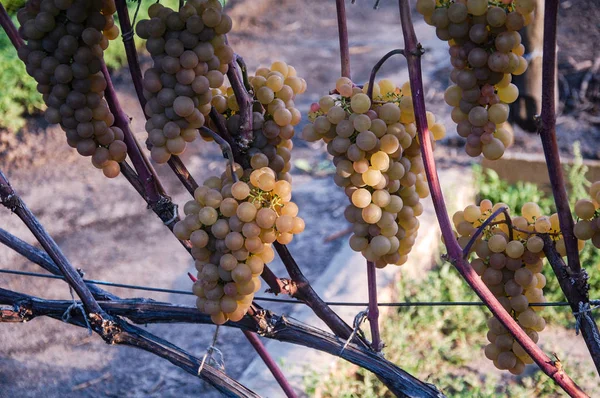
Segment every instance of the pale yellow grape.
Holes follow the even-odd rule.
[[[416,8],[419,13],[425,16],[431,16],[433,13],[435,9],[436,4],[435,0],[418,0],[416,4]]]
[[[501,158],[504,153],[505,149],[503,142],[496,138],[492,138],[490,143],[483,145],[482,150],[483,154],[487,159],[494,160]]]
[[[519,241],[514,240],[508,243],[505,250],[506,250],[507,255],[515,259],[519,258],[523,255],[525,248],[523,244]]]
[[[362,93],[358,93],[351,98],[351,108],[353,112],[361,114],[366,113],[369,109],[371,105],[371,101],[367,95]]]
[[[242,181],[238,181],[233,184],[231,188],[231,192],[234,198],[238,200],[243,200],[247,198],[250,193],[250,188],[247,183],[246,183]]]
[[[386,254],[390,251],[391,247],[391,242],[387,237],[380,235],[373,237],[369,245],[373,253],[377,256],[382,256]]]
[[[533,253],[538,253],[542,251],[544,246],[544,242],[543,239],[536,235],[532,235],[534,236],[529,237],[526,244],[528,250]]]
[[[236,211],[236,214],[239,219],[244,222],[249,222],[253,221],[256,215],[257,211],[256,207],[251,203],[247,202],[242,202],[238,207]]]
[[[378,185],[382,180],[383,177],[380,171],[374,168],[369,168],[366,172],[362,174],[362,178],[365,183],[370,186],[374,187]]]
[[[479,207],[480,206],[473,205],[469,205],[464,210],[462,215],[467,222],[472,223],[476,222],[481,216],[481,211]]]
[[[488,245],[490,250],[493,252],[497,253],[501,252],[505,250],[507,245],[507,241],[505,237],[501,235],[493,235],[488,241]]]
[[[362,216],[363,220],[369,224],[374,224],[378,222],[381,218],[382,214],[381,208],[374,204],[372,203],[362,210]]]
[[[366,115],[362,114],[360,115],[356,115],[356,116],[352,122],[355,130],[362,133],[368,131],[372,124],[371,119]]]
[[[371,202],[371,194],[368,190],[363,188],[360,188],[353,192],[352,197],[352,202],[356,207],[360,208],[364,208],[368,206]]]
[[[521,212],[523,217],[529,222],[533,222],[534,220],[542,215],[540,207],[535,203],[533,202],[526,202],[522,207],[522,208]]]
[[[515,101],[518,97],[519,91],[517,87],[513,84],[511,83],[504,87],[498,88],[498,93],[497,93],[500,100],[505,103],[511,103]]]
[[[429,129],[433,135],[435,141],[436,140],[440,140],[444,138],[446,134],[446,129],[444,125],[440,123],[435,123],[431,125]]]
[[[460,101],[462,97],[462,90],[459,86],[455,85],[451,85],[453,86],[448,87],[445,92],[444,94],[444,98],[447,104],[453,107],[458,107],[460,103]]]
[[[401,111],[399,107],[394,103],[386,103],[379,108],[378,113],[379,117],[389,125],[395,123],[399,121],[401,115]]]
[[[591,200],[587,199],[581,199],[576,202],[574,209],[575,213],[578,217],[582,219],[587,220],[591,219],[594,215],[596,210],[594,204]]]
[[[592,239],[595,233],[594,229],[592,227],[592,223],[588,220],[581,220],[575,224],[573,232],[578,239],[583,240],[587,240]]]
[[[534,228],[535,226],[535,231],[539,233],[546,233],[550,231],[551,227],[551,223],[548,216],[539,216],[535,221]]]
[[[489,120],[495,124],[500,124],[505,122],[508,118],[509,110],[508,105],[502,103],[498,103],[490,106],[488,110],[488,116]]]

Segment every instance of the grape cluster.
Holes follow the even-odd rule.
[[[291,186],[289,182],[275,179],[275,174],[272,169],[265,167],[245,174],[239,167],[235,174],[243,180],[233,182],[231,174],[225,173],[220,177],[208,178],[194,193],[195,200],[187,202],[184,207],[185,218],[175,225],[174,232],[180,240],[190,240],[198,276],[193,288],[199,310],[210,315],[214,323],[222,324],[228,320],[238,321],[244,316],[261,285],[259,277],[265,265],[273,260],[274,254],[271,244],[276,241],[283,244],[289,243],[294,235],[304,230],[304,221],[297,215],[299,207],[291,200]]]
[[[166,163],[172,155],[180,155],[185,149],[186,143],[194,141],[198,135],[198,129],[205,124],[205,117],[210,112],[212,96],[211,88],[221,87],[230,62],[234,59],[234,52],[227,43],[225,34],[231,30],[232,24],[231,18],[223,12],[221,3],[217,0],[190,0],[177,12],[156,2],[148,8],[149,19],[140,21],[136,27],[137,35],[146,40],[146,47],[153,60],[153,66],[145,72],[143,81],[144,93],[147,103],[144,110],[149,119],[145,125],[152,145],[151,158],[158,163]]]
[[[272,169],[277,173],[277,179],[291,182],[290,169],[291,150],[293,146],[292,139],[294,135],[294,127],[301,121],[301,115],[294,102],[296,95],[304,93],[306,89],[306,81],[298,76],[294,67],[281,61],[275,61],[270,68],[262,67],[257,69],[256,73],[248,78],[251,88],[251,92],[255,100],[253,116],[253,140],[247,153],[250,159],[251,169],[256,170],[266,166]],[[231,86],[213,90],[212,104],[218,112],[226,117],[228,131],[235,135],[239,129],[240,121],[239,108]]]
[[[545,319],[536,312],[544,307],[530,305],[530,303],[542,303],[546,301],[542,290],[546,283],[546,279],[542,273],[544,253],[544,241],[538,234],[558,234],[558,220],[556,215],[549,217],[543,216],[537,204],[530,202],[523,205],[521,217],[512,217],[500,212],[475,240],[471,250],[472,255],[471,266],[502,305],[515,319],[533,341],[538,342],[538,335],[546,326]],[[534,363],[529,356],[500,323],[497,318],[491,317],[487,323],[489,330],[487,335],[489,342],[484,351],[487,358],[493,361],[497,369],[508,370],[514,374],[522,374],[525,364]],[[500,203],[494,205],[488,200],[484,200],[478,205],[469,205],[465,209],[454,214],[453,221],[460,246],[464,248],[484,221],[489,218],[497,209],[507,205]]]
[[[596,181],[591,186],[589,191],[591,199],[581,199],[576,202],[574,210],[576,215],[579,219],[575,225],[574,229],[574,233],[577,238],[583,241],[590,240],[596,248],[600,248],[600,225],[598,209],[600,208],[600,181]]]
[[[468,155],[475,157],[483,153],[484,157],[493,160],[499,159],[513,140],[512,131],[503,125],[508,120],[509,109],[508,105],[516,100],[519,92],[517,87],[511,83],[512,75],[522,75],[527,68],[527,61],[523,56],[525,50],[518,31],[531,22],[536,0],[503,0],[492,5],[486,0],[449,1],[437,6],[436,0],[417,0],[417,10],[424,16],[427,23],[436,27],[436,34],[441,40],[449,42],[449,51],[453,68],[450,77],[453,83],[445,92],[445,102],[452,107],[452,119],[457,125],[457,133],[467,140],[465,150]]]
[[[418,217],[424,211],[420,200],[429,194],[420,147],[416,136],[417,132],[409,85],[398,88],[390,80],[382,80],[373,87],[373,101],[358,87],[342,76],[336,83],[336,90],[339,94],[321,97],[318,104],[313,104],[309,116],[312,122],[303,128],[303,138],[310,142],[321,140],[327,143],[327,150],[333,157],[333,162],[336,167],[335,183],[344,189],[351,203],[345,210],[345,218],[353,224],[353,234],[350,239],[351,248],[362,253],[367,260],[375,262],[377,267],[384,267],[388,264],[403,265],[407,260],[407,256],[415,242],[419,225]],[[432,140],[442,138],[445,133],[444,126],[435,122],[435,116],[428,112],[427,117]]]
[[[116,10],[114,0],[93,1],[89,0],[31,0],[16,14],[21,25],[19,32],[26,43],[18,49],[18,56],[26,65],[26,70],[38,83],[37,87],[48,107],[44,118],[51,124],[59,123],[66,134],[68,144],[84,156],[91,156],[92,164],[101,169],[108,178],[116,177],[120,172],[119,163],[125,159],[127,150],[122,129],[113,126],[114,117],[103,97],[107,83],[102,73],[103,52],[108,46],[108,41],[116,38],[120,32],[112,17]]]

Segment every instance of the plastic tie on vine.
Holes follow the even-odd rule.
[[[218,368],[222,371],[226,370],[225,369],[224,356],[221,350],[216,347],[216,343],[218,335],[219,329],[219,325],[217,325],[212,341],[211,345],[208,347],[206,352],[203,358],[198,370],[197,375],[200,376],[204,366],[208,359],[209,364],[214,366]],[[218,355],[218,359],[213,359],[213,353],[216,353]]]
[[[71,311],[78,309],[82,314],[86,324],[89,336],[90,334],[91,336],[93,332],[84,308],[81,303],[77,302],[74,297],[72,288],[70,286],[69,288],[72,300],[72,304],[66,309],[61,318],[63,322],[68,323],[71,318]]]
[[[576,335],[579,335],[581,323],[581,318],[585,317],[587,322],[593,325],[594,321],[590,314],[594,309],[600,308],[600,305],[595,305],[592,307],[589,302],[583,303],[585,302],[579,302],[579,311],[573,313],[576,321],[575,324]],[[592,328],[594,340],[600,345],[600,337],[597,328]]]
[[[365,310],[360,312],[355,316],[353,324],[353,328],[352,332],[346,341],[339,354],[341,356],[347,347],[356,335],[359,332],[361,336],[365,336],[359,326],[367,319],[368,315],[368,308]]]
[[[169,225],[176,220],[179,215],[178,212],[178,206],[177,204],[173,204],[173,214],[172,218],[168,220],[163,222],[163,224],[168,226]]]

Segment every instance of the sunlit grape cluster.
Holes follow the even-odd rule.
[[[296,95],[304,93],[306,89],[306,81],[298,76],[294,67],[281,61],[276,61],[268,68],[264,67],[257,69],[256,73],[248,78],[255,101],[253,116],[253,139],[247,152],[252,169],[256,170],[266,166],[272,169],[277,173],[277,179],[291,182],[290,167],[291,151],[293,147],[292,138],[294,134],[294,127],[301,121],[301,115],[294,102]],[[240,128],[240,119],[238,103],[231,87],[224,87],[213,90],[212,104],[218,112],[226,117],[228,131],[235,136]]]
[[[152,159],[158,163],[166,163],[172,155],[180,155],[185,149],[186,143],[194,141],[198,135],[198,129],[205,124],[205,117],[210,112],[212,96],[211,88],[221,87],[230,62],[234,59],[233,50],[227,44],[225,34],[231,30],[232,24],[231,18],[223,12],[221,3],[217,0],[189,0],[177,12],[158,3],[151,5],[148,10],[149,19],[140,21],[136,27],[136,32],[141,38],[146,39],[146,47],[155,64],[145,72],[143,81],[144,93],[147,103],[144,110],[149,119],[145,125],[152,145],[151,153]]]
[[[538,333],[545,329],[546,321],[538,313],[543,307],[530,305],[530,303],[542,303],[546,301],[542,290],[547,281],[542,273],[544,254],[544,240],[538,235],[543,234],[553,235],[555,240],[560,240],[557,214],[550,217],[543,216],[537,203],[529,202],[522,206],[522,216],[506,216],[503,212],[496,216],[483,230],[474,241],[471,251],[471,266],[502,305],[514,318],[534,342],[538,342]],[[491,317],[487,323],[489,330],[487,335],[489,342],[484,351],[487,358],[493,361],[497,369],[508,370],[514,374],[522,374],[525,364],[534,363],[529,356],[501,324],[496,317]],[[502,203],[494,205],[488,200],[484,200],[478,205],[469,205],[465,209],[454,214],[453,220],[459,244],[464,248],[471,241],[477,230],[499,207],[508,207]]]
[[[119,162],[125,159],[127,150],[122,129],[113,126],[114,117],[103,97],[107,83],[102,72],[103,52],[108,46],[108,42],[118,37],[119,31],[112,16],[116,10],[114,0],[93,1],[89,0],[31,0],[16,14],[21,26],[19,33],[26,43],[18,49],[18,56],[26,65],[26,70],[38,83],[37,87],[48,107],[45,113],[46,120],[51,124],[59,123],[66,134],[68,144],[84,156],[91,156],[92,164],[102,170],[107,177],[116,177],[120,172]]]
[[[312,122],[303,128],[303,138],[310,142],[321,140],[327,143],[327,150],[333,157],[333,162],[336,167],[335,183],[344,189],[351,203],[346,209],[345,218],[353,224],[353,234],[350,239],[351,248],[362,253],[367,260],[375,262],[378,267],[384,267],[388,264],[403,265],[407,260],[407,256],[415,242],[419,225],[418,217],[424,211],[420,199],[428,196],[429,192],[417,137],[413,106],[408,83],[399,89],[390,80],[383,80],[373,87],[373,101],[365,94],[366,90],[355,86],[349,79],[342,77],[336,83],[336,91],[341,94],[323,96],[317,104],[313,104],[309,116]],[[445,133],[443,125],[436,123],[434,115],[428,112],[427,117],[432,139],[442,138]]]
[[[493,160],[499,159],[506,149],[513,141],[512,131],[502,125],[508,120],[509,109],[508,105],[517,99],[519,92],[517,87],[511,83],[512,75],[521,75],[527,70],[527,62],[524,56],[525,49],[518,31],[530,23],[535,6],[535,0],[504,0],[496,2],[485,0],[449,1],[417,0],[417,10],[424,16],[427,23],[436,27],[437,37],[449,43],[449,51],[453,68],[450,77],[453,83],[445,92],[445,100],[452,108],[452,119],[457,125],[457,133],[467,140],[465,150],[468,155],[475,157],[483,153],[484,157]]]
[[[577,238],[583,241],[590,240],[596,248],[600,248],[600,223],[598,210],[600,207],[599,201],[600,197],[600,181],[596,181],[591,186],[589,191],[591,199],[581,199],[576,202],[574,209],[576,215],[579,219],[575,225],[574,229],[574,233]]]
[[[298,215],[298,207],[291,199],[291,186],[289,182],[275,179],[275,174],[272,169],[265,167],[257,170],[243,172],[239,167],[235,174],[243,180],[234,182],[230,173],[225,173],[220,177],[210,177],[194,194],[195,200],[187,202],[184,207],[185,218],[174,226],[174,232],[179,239],[190,241],[198,275],[193,287],[194,294],[198,296],[197,306],[200,311],[210,315],[214,323],[222,324],[228,320],[238,321],[244,316],[261,284],[259,278],[265,265],[274,259],[272,243],[276,241],[283,244],[289,243],[294,235],[304,231],[304,222]]]

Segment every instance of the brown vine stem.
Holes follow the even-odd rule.
[[[396,49],[392,50],[383,56],[373,67],[370,74],[368,86],[367,91],[367,95],[372,102],[373,99],[373,88],[375,80],[376,75],[379,70],[386,61],[392,56],[400,54],[404,55],[404,49]]]
[[[346,12],[344,0],[336,0],[336,8],[338,29],[339,43],[340,47],[341,69],[341,76],[351,79],[350,61],[349,48],[348,33]]]
[[[558,0],[545,0],[544,21],[543,57],[542,76],[543,81],[542,90],[542,97],[541,122],[538,128],[546,160],[552,190],[562,233],[564,238],[569,268],[575,276],[581,270],[577,241],[573,232],[574,224],[569,205],[556,137],[556,117],[555,94],[556,78],[555,74],[556,66],[556,31]]]
[[[18,33],[17,27],[13,24],[11,19],[1,2],[0,3],[0,24],[6,32],[10,40],[14,47],[18,50],[24,43],[22,39]]]
[[[296,283],[297,291],[294,297],[306,303],[320,319],[324,321],[334,334],[344,339],[350,338],[352,331],[351,327],[344,322],[320,297],[314,290],[300,269],[292,256],[286,246],[274,241],[274,245],[292,280]],[[355,341],[359,338],[356,338],[352,341]]]
[[[379,313],[377,297],[376,267],[374,262],[370,261],[367,261],[367,273],[368,295],[368,312],[367,317],[369,321],[372,338],[371,346],[374,351],[379,352],[383,349],[383,344],[381,340],[379,325]]]
[[[288,398],[297,398],[297,395],[287,380],[279,367],[273,359],[268,353],[265,347],[256,334],[250,331],[244,330],[243,332],[245,336],[264,362],[271,372],[278,383],[281,387]]]
[[[234,60],[228,64],[228,68],[227,75],[239,107],[240,123],[238,142],[241,148],[247,148],[249,144],[253,141],[253,105],[253,99],[249,94],[244,85],[235,59],[236,55],[234,55]]]
[[[424,97],[421,64],[422,46],[418,43],[411,17],[411,12],[408,0],[399,0],[400,17],[405,45],[405,55],[407,59],[410,84],[411,88],[417,128],[426,173],[434,207],[450,261],[493,314],[502,324],[539,366],[542,371],[550,377],[570,395],[576,397],[583,397],[587,396],[565,372],[562,368],[557,367],[553,361],[533,342],[497,300],[466,260],[462,258],[462,250],[453,233],[451,222],[447,213],[444,199],[438,177],[427,124]]]
[[[568,200],[556,137],[556,106],[555,102],[556,78],[556,56],[558,0],[546,0],[544,16],[543,62],[542,71],[543,84],[542,89],[542,97],[541,122],[538,128],[543,147],[553,194],[557,210],[561,230],[565,243],[568,264],[566,268],[560,257],[552,264],[553,268],[563,263],[559,268],[563,272],[555,272],[565,296],[571,305],[574,314],[581,312],[583,308],[589,308],[589,304],[587,274],[581,267],[577,240],[573,232],[574,224]],[[600,373],[600,342],[598,338],[598,328],[592,317],[586,316],[578,316],[582,323],[582,333],[598,372]]]
[[[126,0],[115,0],[118,15],[122,30],[122,36],[126,55],[131,76],[139,102],[146,118],[145,110],[146,100],[143,94],[143,80],[136,47],[133,39],[134,35],[133,28],[131,24],[127,7]],[[194,190],[199,186],[178,156],[172,155],[168,162],[168,164],[180,181],[193,197]]]
[[[445,397],[434,386],[420,381],[369,349],[350,344],[345,347],[345,342],[338,337],[288,318],[265,311],[260,311],[258,324],[248,316],[237,322],[227,322],[224,326],[255,332],[267,338],[315,349],[344,359],[368,370],[379,376],[395,395],[402,397]],[[195,307],[191,307],[158,302],[146,299],[123,299],[111,301],[103,301],[99,302],[103,309],[116,316],[125,317],[138,324],[159,323],[179,323],[212,324],[210,316],[200,313]],[[4,317],[0,317],[0,321],[28,321],[37,316],[48,316],[59,320],[65,311],[73,302],[65,300],[48,300],[10,291],[0,288],[0,304],[8,305],[12,308],[0,308]],[[74,313],[71,322],[80,326],[85,325],[79,313]],[[195,375],[191,370],[198,371],[198,366],[190,369],[179,366],[187,364],[179,361],[178,355],[174,364]],[[230,379],[225,375],[222,383],[227,383]],[[190,357],[196,364],[197,358]]]
[[[93,324],[101,323],[105,314],[98,304],[90,291],[84,282],[81,276],[70,263],[56,243],[50,236],[27,206],[13,189],[5,175],[0,170],[0,203],[13,212],[19,217],[32,233],[60,270],[70,285],[81,299],[87,313],[95,317],[90,317]]]
[[[105,63],[102,61],[102,72],[107,83],[105,91],[105,97],[111,111],[115,118],[115,125],[123,131],[125,143],[127,146],[127,151],[135,169],[144,186],[145,195],[150,203],[157,202],[162,198],[155,183],[157,176],[152,174],[145,161],[138,145],[137,144],[130,127],[130,122],[128,117],[123,110],[118,99],[112,80]]]
[[[513,229],[511,220],[508,211],[508,207],[501,207],[495,211],[480,225],[467,244],[463,250],[463,258],[467,259],[473,245],[476,241],[479,236],[488,225],[492,224],[492,222],[500,213],[504,213],[506,221],[501,222],[506,222],[509,228],[509,241],[513,241]]]
[[[109,322],[105,322],[102,329],[96,331],[109,345],[119,344],[134,347],[151,353],[167,360],[187,372],[206,381],[226,396],[231,397],[247,397],[258,398],[259,396],[236,381],[223,372],[207,364],[201,365],[202,361],[176,346],[138,327],[132,325],[120,318],[115,318]],[[11,315],[9,310],[3,309],[0,321],[5,321],[5,316],[12,322],[27,322],[39,316],[46,316],[81,327],[86,327],[86,323],[80,312],[73,311],[67,321],[63,320],[63,315],[72,303],[68,301],[48,301],[9,291],[4,289],[0,289],[0,302],[12,305],[15,309]]]

